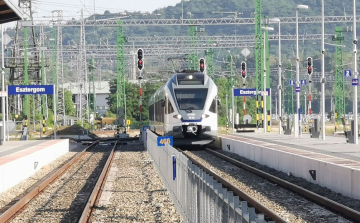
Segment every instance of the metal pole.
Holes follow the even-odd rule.
[[[33,94],[33,107],[32,105],[33,109],[32,108],[33,112],[33,130],[36,131],[35,128],[35,120],[36,122],[35,117],[35,100],[36,102],[35,96],[37,95]]]
[[[279,85],[278,90],[278,103],[279,125],[279,134],[282,134],[282,119],[281,121],[282,115],[282,99],[281,95],[282,91],[281,80],[282,80],[281,69],[281,26],[279,21],[279,44],[278,42],[279,48],[279,63],[278,80]]]
[[[325,140],[325,135],[326,131],[325,126],[325,57],[324,38],[324,0],[322,0],[322,50],[322,61],[321,70],[322,74],[321,87],[321,100],[322,114],[321,112],[322,120],[322,140]],[[356,63],[356,58],[355,60],[355,65]],[[356,73],[356,68],[355,70],[355,75]],[[355,30],[354,32],[356,32]]]
[[[140,69],[139,80],[139,99],[140,103],[139,101],[140,105],[139,107],[140,113],[139,117],[140,129],[142,126],[142,92],[141,79],[142,79],[141,75],[141,71]]]
[[[232,129],[234,134],[235,132],[235,126],[234,128],[235,120],[235,113],[236,115],[235,111],[235,107],[234,94],[234,86],[231,86],[232,98],[232,113],[231,111],[232,115]]]
[[[306,92],[304,92],[304,117],[306,121],[307,113],[307,105],[306,96]]]
[[[353,0],[353,11],[354,15],[353,27],[354,25],[353,33],[354,37],[353,35],[354,42],[353,40],[354,46],[354,71],[355,77],[353,78],[357,79],[358,78],[357,61],[357,45],[356,26],[356,0]],[[358,144],[358,110],[357,96],[358,98],[357,91],[358,87],[356,84],[354,87],[354,100],[353,104],[354,122],[354,143],[357,144]]]
[[[56,108],[56,103],[53,103],[54,111],[54,139],[56,139],[57,123]],[[55,101],[55,93],[56,87],[54,84],[53,89],[54,89],[53,96],[53,101]]]
[[[264,82],[264,87],[263,85],[264,90],[262,91],[267,92],[266,89],[266,51],[265,30],[264,31],[264,42],[263,40],[264,48],[264,68],[263,66],[264,72],[264,80],[263,78]],[[263,108],[264,116],[264,133],[268,132],[267,131],[267,109],[266,102],[267,96],[264,92],[264,100],[263,98],[264,104],[264,110]]]
[[[299,52],[298,33],[298,9],[296,9],[296,87],[298,88],[300,87],[299,72]],[[295,123],[299,124],[298,125],[298,129],[295,129],[295,136],[296,136],[300,137],[301,133],[301,122],[299,121],[300,119],[300,92],[296,92],[296,99],[297,105]],[[296,124],[295,126],[297,126]]]
[[[6,103],[7,117],[7,123],[9,123],[9,97],[7,94],[6,101],[7,99]],[[9,133],[10,129],[9,129],[8,125],[6,125],[7,127],[7,141],[11,141],[9,140],[10,136],[9,136],[10,134]],[[6,87],[7,89],[7,93],[8,91],[8,86]]]
[[[2,91],[5,91],[5,73],[4,68],[5,70],[4,63],[4,45],[3,30],[3,26],[2,23],[0,28],[1,30],[1,45],[2,59],[1,63],[2,71],[1,70],[2,78]],[[3,117],[2,115],[3,131],[3,142],[4,142],[7,140],[5,139],[6,135],[6,131],[5,114],[5,96],[1,98],[2,111]]]
[[[81,125],[82,128],[83,126],[82,111],[82,85],[80,82],[80,87],[79,102],[79,117]],[[55,95],[55,92],[54,93]]]
[[[226,93],[226,122],[227,134],[228,132],[229,118],[228,103],[228,96]]]
[[[277,97],[278,99],[277,94],[278,94],[276,91],[275,96],[275,116],[276,114],[275,118],[279,117],[278,116],[278,102]],[[280,118],[279,121],[279,126],[281,126],[280,123]]]
[[[312,83],[311,76],[309,76],[309,99],[308,110],[309,120],[311,119],[312,111],[312,106],[311,108],[312,102],[312,96],[311,85]]]

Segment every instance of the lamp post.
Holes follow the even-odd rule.
[[[353,37],[354,51],[353,49],[354,55],[354,78],[356,79],[358,78],[357,61],[357,45],[356,26],[356,0],[353,0],[353,19],[354,17],[353,24],[354,27],[353,32]],[[353,104],[354,122],[354,143],[357,144],[358,144],[358,110],[357,96],[358,98],[357,91],[358,88],[356,84],[354,87],[354,100]]]
[[[300,62],[299,56],[298,29],[298,11],[301,9],[308,9],[308,6],[306,5],[298,5],[296,8],[296,87],[298,88],[300,87],[299,70],[299,60]],[[300,92],[296,92],[296,97],[297,105],[296,116],[297,116],[294,121],[295,121],[295,137],[299,137],[301,134],[301,126],[300,117],[301,113],[300,108]]]
[[[4,40],[3,33],[4,35],[3,29],[3,25],[0,26],[1,34],[1,50],[2,54],[1,65],[1,81],[2,91],[6,91],[5,88],[5,75],[4,58]],[[2,97],[1,99],[2,111],[2,125],[3,123],[2,141],[5,142],[6,140],[6,124],[8,123],[5,123],[5,101],[6,97]]]
[[[265,37],[266,31],[273,31],[274,29],[273,27],[269,27],[265,26],[267,27],[262,27],[262,28],[264,32],[263,37],[264,35],[264,42],[263,40],[264,50],[264,80],[263,78],[264,84],[264,117],[264,133],[268,132],[267,131],[267,114],[266,99],[267,94],[266,83],[266,42]]]
[[[279,27],[278,32],[278,52],[279,50],[278,57],[279,57],[278,60],[279,61],[278,68],[278,106],[279,124],[279,134],[282,134],[282,117],[281,119],[282,113],[282,100],[281,93],[282,89],[281,82],[282,84],[281,71],[281,32],[280,19],[278,18],[270,18],[269,21],[271,23],[278,23]]]
[[[324,32],[324,0],[322,0],[322,39],[321,37],[322,44],[321,48],[322,60],[321,71],[322,75],[321,84],[321,104],[322,110],[321,114],[322,120],[322,140],[325,140],[325,98],[325,59]],[[355,72],[356,74],[356,70],[355,68]],[[355,65],[356,67],[356,62]],[[355,30],[354,32],[356,32]]]

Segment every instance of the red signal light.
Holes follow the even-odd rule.
[[[199,62],[200,64],[200,72],[204,72],[205,68],[205,61],[202,57]]]
[[[144,61],[140,60],[138,62],[138,69],[141,71],[143,68],[143,62]]]

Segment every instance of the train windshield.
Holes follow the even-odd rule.
[[[174,89],[177,102],[180,110],[202,110],[204,106],[207,96],[208,89]]]

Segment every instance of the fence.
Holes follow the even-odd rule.
[[[264,214],[256,214],[254,208],[249,208],[246,201],[240,201],[238,196],[234,196],[233,192],[229,191],[225,188],[211,176],[195,165],[184,155],[171,146],[157,147],[157,136],[148,130],[142,133],[142,139],[145,146],[153,160],[156,168],[169,192],[172,199],[178,211],[182,216],[185,222],[226,222],[233,223],[242,222],[254,222],[265,223]]]

